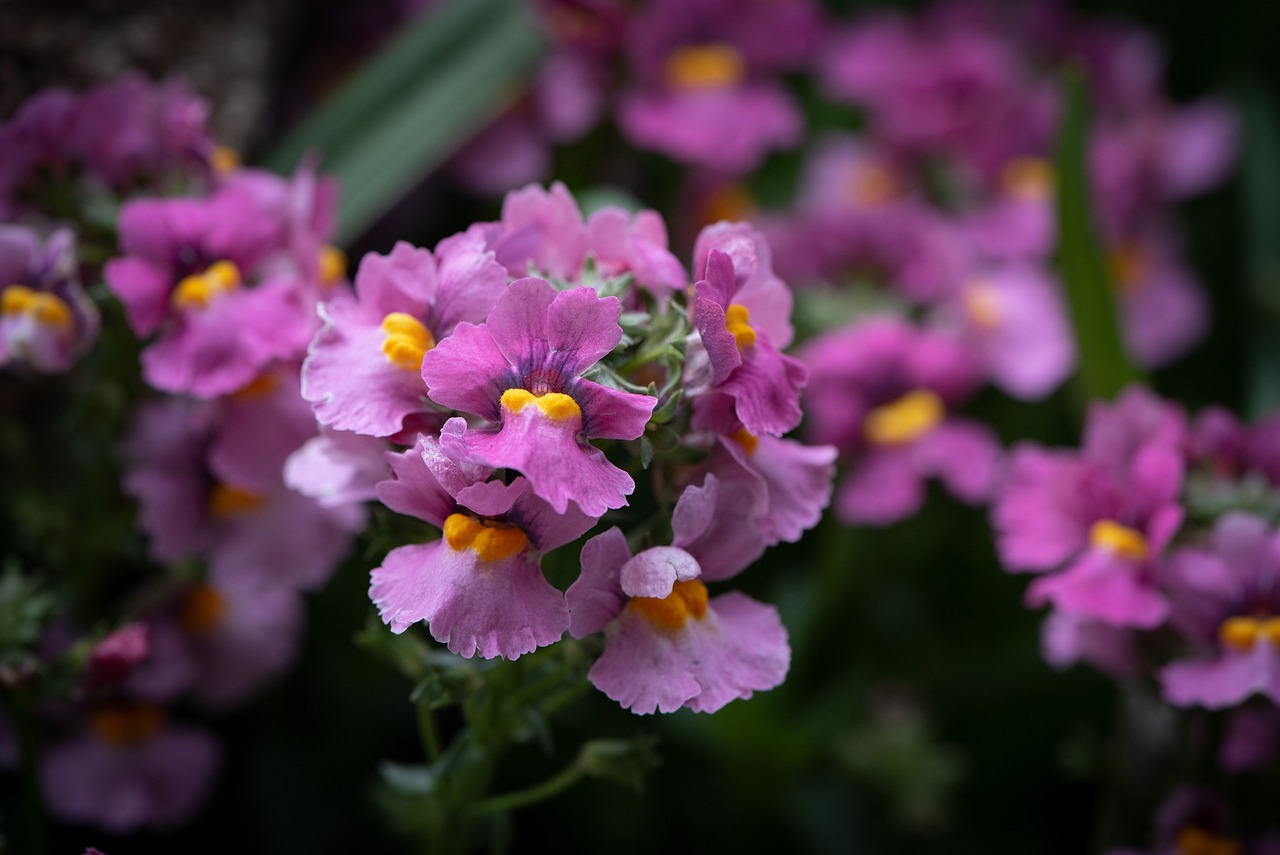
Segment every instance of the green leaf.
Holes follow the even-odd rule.
[[[1056,151],[1057,196],[1059,231],[1058,263],[1062,273],[1075,330],[1078,354],[1077,391],[1085,401],[1097,398],[1110,399],[1128,383],[1141,379],[1141,375],[1129,360],[1124,348],[1117,322],[1114,292],[1097,238],[1092,217],[1091,192],[1087,173],[1088,109],[1085,85],[1079,73],[1069,73],[1066,80],[1067,109]]]
[[[1280,220],[1280,122],[1275,105],[1260,86],[1254,85],[1243,96],[1245,123],[1242,192],[1248,259],[1246,304],[1251,373],[1248,391],[1247,415],[1256,417],[1280,405],[1280,337],[1276,334],[1280,319],[1280,231],[1276,225]]]
[[[452,0],[434,12],[423,16],[384,50],[263,161],[269,168],[286,173],[310,148],[319,148],[325,154],[324,169],[340,178],[342,189],[337,241],[347,245],[391,205],[517,97],[532,76],[542,49],[542,40],[526,6],[516,0]]]

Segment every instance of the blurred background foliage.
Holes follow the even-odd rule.
[[[826,853],[1081,853],[1100,839],[1141,839],[1155,803],[1177,773],[1151,760],[1181,735],[1154,729],[1143,698],[1082,667],[1058,674],[1039,655],[1038,615],[1022,606],[1023,581],[997,566],[986,516],[935,493],[917,518],[885,529],[846,529],[828,520],[800,544],[780,547],[743,579],[746,592],[779,605],[794,648],[791,674],[783,687],[716,713],[637,718],[594,691],[561,708],[541,737],[510,747],[494,792],[520,790],[557,774],[585,740],[652,734],[661,765],[644,776],[642,792],[609,782],[582,783],[488,831],[517,851],[609,852],[774,850]],[[438,19],[407,24],[378,39],[398,12],[391,3],[235,1],[185,4],[180,15],[164,3],[10,2],[1,3],[0,108],[6,113],[40,84],[86,82],[134,65],[154,75],[182,73],[214,104],[214,126],[251,161],[285,169],[313,147],[343,180],[342,238],[352,260],[402,239],[426,247],[473,221],[495,219],[498,203],[469,196],[433,170],[513,97],[538,58],[538,41],[515,3],[485,0],[449,3]],[[415,687],[356,641],[369,615],[367,572],[378,552],[354,556],[311,601],[300,665],[252,706],[223,721],[227,760],[218,793],[196,822],[175,836],[117,839],[86,829],[57,829],[51,851],[76,852],[91,844],[109,852],[400,852],[406,845],[377,807],[381,768],[423,761],[409,695]],[[1086,11],[1138,21],[1168,49],[1167,85],[1177,99],[1223,90],[1243,109],[1246,129],[1241,169],[1230,184],[1183,207],[1190,259],[1210,290],[1215,321],[1210,336],[1193,354],[1153,377],[1157,390],[1195,407],[1214,402],[1250,413],[1280,402],[1280,127],[1279,5],[1263,1],[1206,5],[1130,0],[1073,4]],[[679,168],[654,155],[619,170],[616,131],[604,126],[559,159],[555,174],[581,196],[601,178],[677,221]],[[1010,442],[1028,437],[1053,446],[1077,441],[1080,413],[1070,388],[1030,406],[988,389],[971,409]],[[786,198],[802,154],[775,154],[753,181],[762,200]],[[813,126],[838,126],[851,120],[842,110],[813,107]],[[455,711],[445,710],[438,722],[443,736],[459,726]],[[845,16],[866,11],[865,3],[829,3]],[[677,256],[688,258],[687,233],[675,228]],[[78,464],[68,461],[56,476],[70,480]],[[96,535],[89,530],[76,543],[90,549]],[[13,810],[17,793],[4,795],[4,812]],[[562,656],[555,647],[528,658]]]

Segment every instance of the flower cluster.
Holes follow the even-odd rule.
[[[1275,420],[1246,428],[1220,410],[1206,410],[1193,423],[1179,407],[1133,386],[1112,403],[1092,405],[1080,450],[1048,449],[1028,443],[1017,446],[992,511],[999,554],[1007,570],[1037,574],[1027,593],[1028,605],[1051,607],[1044,629],[1044,653],[1056,666],[1084,660],[1115,676],[1154,674],[1164,699],[1175,706],[1255,711],[1245,705],[1256,697],[1265,710],[1280,705],[1280,532],[1276,532]],[[1224,762],[1232,766],[1254,765],[1259,758],[1224,749]],[[1251,727],[1252,714],[1236,720]],[[1269,740],[1248,740],[1254,746],[1265,746]],[[1276,726],[1263,719],[1263,731]]]
[[[303,371],[303,393],[334,440],[345,443],[347,471],[376,472],[370,461],[385,453],[387,473],[374,487],[383,505],[440,529],[440,540],[396,547],[372,573],[370,596],[394,633],[424,620],[433,637],[461,656],[516,658],[562,638],[605,632],[605,651],[588,676],[597,687],[632,711],[712,710],[782,682],[790,655],[777,611],[734,591],[710,598],[706,584],[731,579],[779,541],[793,541],[816,522],[829,497],[834,451],[781,438],[800,422],[799,393],[808,372],[780,350],[791,342],[790,293],[770,267],[767,246],[749,225],[724,223],[706,229],[697,244],[692,278],[669,252],[664,224],[654,212],[603,208],[584,219],[570,193],[559,183],[546,190],[534,185],[508,195],[499,222],[478,224],[428,250],[399,243],[389,255],[367,255],[356,273],[354,298],[341,293],[323,305],[324,328],[314,338]],[[542,566],[606,518],[616,524],[581,547],[581,575],[564,593],[547,580]]]
[[[21,383],[36,383],[30,372],[65,372],[97,342],[102,312],[79,285],[104,279],[129,324],[101,330],[104,347],[131,353],[141,341],[141,379],[159,395],[136,400],[136,378],[111,376],[100,359],[91,369],[133,413],[118,488],[137,502],[137,527],[146,536],[151,568],[133,554],[123,578],[111,578],[97,612],[128,612],[132,621],[106,636],[78,628],[79,618],[59,617],[42,642],[47,659],[81,667],[64,708],[41,723],[48,727],[41,779],[49,809],[63,820],[92,823],[115,832],[176,825],[201,804],[219,763],[219,742],[203,729],[168,722],[170,709],[189,700],[210,711],[225,711],[242,704],[292,664],[304,613],[302,591],[322,586],[364,524],[363,496],[317,495],[308,483],[286,484],[288,457],[319,436],[315,420],[300,392],[300,367],[307,344],[320,325],[315,305],[345,288],[345,259],[325,241],[332,230],[336,187],[306,164],[291,178],[239,166],[232,154],[216,147],[204,125],[207,107],[178,84],[152,84],[134,75],[78,95],[56,88],[33,97],[0,132],[7,152],[0,178],[0,207],[15,224],[0,226],[0,362]],[[126,606],[112,601],[116,587],[128,590]],[[104,298],[105,311],[119,318],[118,307]]]

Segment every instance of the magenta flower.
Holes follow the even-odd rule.
[[[996,386],[1013,396],[1026,400],[1038,399],[1050,393],[1070,374],[1075,362],[1075,349],[1069,322],[1057,283],[1036,266],[1021,264],[990,269],[969,279],[937,313],[939,322],[954,329],[969,344]]]
[[[303,397],[312,402],[319,422],[337,429],[387,438],[414,431],[418,423],[432,420],[421,373],[423,357],[462,322],[482,323],[506,287],[507,276],[478,234],[464,233],[441,242],[434,253],[400,241],[389,255],[368,254],[362,259],[355,281],[355,299],[342,292],[320,308],[325,325],[312,342],[303,370]]]
[[[773,318],[768,292],[749,292],[746,287],[750,278],[737,276],[732,255],[712,248],[707,255],[705,278],[696,282],[692,318],[709,364],[709,372],[690,369],[689,385],[694,396],[702,392],[717,392],[733,397],[736,416],[750,433],[779,436],[797,426],[802,416],[799,404],[799,394],[807,379],[808,372],[800,361],[780,353],[763,327],[767,323],[776,325],[776,320],[752,324],[753,310],[756,318]]]
[[[119,835],[145,828],[162,830],[182,824],[196,812],[209,792],[220,760],[219,748],[211,734],[191,728],[166,726],[162,709],[148,704],[115,704],[90,712],[88,730],[48,750],[42,758],[41,783],[49,811],[63,821],[92,824]]]
[[[815,339],[802,353],[813,374],[807,395],[814,439],[836,445],[849,468],[835,498],[836,513],[846,522],[884,525],[912,515],[923,503],[925,479],[938,476],[954,496],[971,504],[985,500],[992,489],[1000,445],[987,427],[949,414],[948,409],[966,399],[976,388],[981,374],[970,350],[953,339],[918,329],[894,318],[872,318]]]
[[[1180,257],[1172,235],[1158,229],[1122,243],[1111,250],[1110,263],[1112,278],[1118,293],[1122,329],[1126,346],[1136,362],[1146,367],[1160,367],[1183,355],[1202,339],[1208,329],[1209,313],[1208,300],[1196,276]]]
[[[147,624],[139,622],[132,622],[106,635],[93,647],[86,665],[84,680],[87,686],[94,688],[116,684],[128,676],[137,666],[148,658],[151,649],[150,634]]]
[[[1198,656],[1173,662],[1159,672],[1165,699],[1180,706],[1198,705],[1214,709],[1236,706],[1257,692],[1280,704],[1280,537],[1260,519],[1237,511],[1222,516],[1215,525],[1211,549],[1184,548],[1170,558],[1166,582],[1172,604],[1171,622],[1208,657]]]
[[[620,304],[616,297],[601,298],[588,287],[559,292],[544,280],[529,278],[513,281],[482,325],[463,323],[423,359],[422,374],[433,402],[485,418],[495,427],[469,429],[463,419],[453,418],[443,428],[440,442],[446,453],[460,460],[489,467],[513,469],[526,477],[533,492],[563,514],[571,500],[592,518],[624,505],[635,484],[630,477],[588,442],[595,438],[633,440],[642,435],[656,401],[654,397],[619,391],[585,379],[581,376],[621,341]]]
[[[1184,414],[1137,386],[1126,390],[1113,405],[1096,404],[1090,409],[1082,452],[1051,451],[1024,444],[1014,450],[1005,483],[993,509],[998,549],[1006,569],[1045,572],[1067,565],[1063,571],[1038,579],[1028,590],[1028,601],[1036,605],[1050,602],[1060,610],[1122,626],[1148,629],[1163,623],[1169,608],[1158,587],[1156,575],[1160,556],[1181,525],[1184,514],[1179,499],[1183,481]]]
[[[419,446],[400,455],[387,454],[396,477],[379,485],[379,498],[393,510],[418,517],[443,529],[443,539],[424,545],[411,545],[394,548],[371,574],[370,597],[393,632],[400,633],[417,621],[426,621],[433,637],[461,656],[514,658],[559,640],[570,621],[563,594],[547,582],[540,571],[540,556],[581,536],[596,520],[570,507],[562,515],[531,493],[526,479],[518,478],[510,484],[485,480],[492,470],[449,459],[435,440],[422,436]]]
[[[767,3],[702,0],[691,2],[665,0],[648,5],[632,19],[628,49],[637,84],[622,96],[617,119],[624,135],[638,147],[656,150],[682,162],[738,175],[753,170],[770,150],[796,146],[803,130],[803,117],[787,90],[774,78],[782,71],[804,67],[817,40],[821,20],[816,6],[808,2]]]
[[[632,556],[621,530],[612,528],[588,541],[582,549],[582,573],[567,593],[573,635],[579,638],[603,630],[606,636],[604,652],[588,673],[588,679],[602,692],[636,714],[668,713],[685,706],[697,712],[714,712],[735,698],[745,698],[781,684],[789,667],[790,649],[776,610],[735,591],[710,599],[705,585],[700,581],[698,560],[677,547],[656,547]]]

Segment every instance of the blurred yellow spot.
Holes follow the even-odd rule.
[[[183,629],[190,635],[202,635],[217,627],[222,622],[227,610],[227,603],[225,597],[210,585],[201,583],[193,587],[183,599],[178,612],[178,620]]]
[[[326,245],[320,250],[319,265],[319,276],[322,284],[332,284],[340,280],[346,275],[347,267],[347,259],[345,253],[337,247],[330,245]]]
[[[6,315],[27,314],[31,316],[41,325],[50,327],[67,328],[73,324],[74,316],[68,304],[55,294],[37,291],[23,285],[14,284],[5,288],[0,296],[0,314]]]
[[[750,455],[754,453],[758,445],[759,439],[744,428],[743,427],[731,434],[730,438],[739,445]]]
[[[171,299],[174,307],[180,309],[195,309],[207,307],[211,300],[218,295],[238,288],[241,283],[240,271],[233,262],[222,260],[210,265],[203,273],[187,276],[178,282]]]
[[[1123,293],[1139,289],[1148,274],[1149,261],[1147,252],[1141,244],[1134,242],[1126,242],[1113,249],[1108,256],[1107,265],[1112,284],[1116,291]]]
[[[95,709],[89,716],[89,724],[94,733],[110,744],[117,746],[128,746],[146,742],[160,730],[164,723],[164,712],[158,705],[143,703],[114,703]]]
[[[983,330],[992,331],[999,328],[1002,318],[999,294],[990,282],[983,280],[974,280],[962,291],[962,300],[965,310],[976,325]]]
[[[211,160],[212,166],[216,173],[225,174],[240,168],[242,161],[237,151],[227,146],[218,145],[214,150]]]
[[[757,337],[756,331],[749,325],[750,315],[749,310],[741,304],[731,304],[726,310],[726,329],[734,336],[739,350],[743,350],[755,344]]]
[[[209,512],[216,518],[224,519],[256,509],[263,503],[263,498],[257,493],[238,487],[223,484],[219,484],[213,488],[207,500]]]
[[[251,382],[234,393],[232,397],[238,400],[250,400],[263,398],[268,396],[278,388],[279,382],[278,376],[272,373],[262,373]]]
[[[732,46],[720,42],[681,48],[671,53],[666,60],[665,73],[667,83],[676,88],[686,89],[732,87],[742,82],[746,75],[746,66],[742,54]]]
[[[1230,838],[1216,835],[1196,826],[1187,826],[1178,833],[1176,844],[1177,855],[1242,855],[1243,849],[1240,842]]]
[[[1133,560],[1144,560],[1149,552],[1147,540],[1140,532],[1110,520],[1101,520],[1094,523],[1090,529],[1089,538],[1091,546],[1105,549],[1122,558]]]
[[[382,352],[389,362],[405,370],[419,371],[425,354],[434,347],[436,343],[432,334],[421,321],[409,314],[400,312],[394,312],[387,315],[380,326],[386,335],[382,347]]]
[[[847,189],[849,199],[857,205],[869,207],[879,205],[891,200],[900,194],[900,185],[892,171],[879,164],[870,163],[860,165],[849,179]]]
[[[937,394],[927,389],[919,389],[909,392],[896,400],[873,409],[866,417],[863,427],[864,436],[869,442],[879,445],[899,445],[911,442],[933,430],[944,418],[945,406]]]
[[[558,421],[581,416],[581,408],[571,396],[563,393],[549,392],[539,396],[522,388],[513,388],[505,391],[500,399],[501,407],[512,413],[518,413],[528,405],[533,404],[548,418]]]
[[[672,593],[664,598],[633,597],[628,603],[628,607],[640,614],[656,626],[672,629],[677,629],[683,626],[689,618],[700,619],[705,615],[708,605],[708,593],[706,587],[700,580],[695,579],[688,581],[676,581]]]
[[[723,182],[715,187],[705,198],[702,204],[702,220],[708,224],[724,221],[736,222],[749,219],[756,208],[756,200],[746,186],[737,182]]]
[[[1028,156],[1016,157],[1003,167],[1000,177],[1000,185],[1007,195],[1027,201],[1044,201],[1050,198],[1054,190],[1055,174],[1052,164],[1043,158]]]
[[[528,544],[528,537],[521,529],[489,520],[478,521],[466,515],[454,513],[447,518],[444,525],[444,537],[449,546],[455,551],[471,549],[484,561],[496,561],[509,558],[524,550]]]

